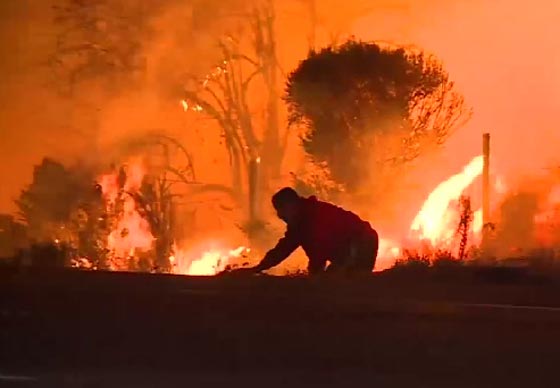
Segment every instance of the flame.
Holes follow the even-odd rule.
[[[122,173],[114,172],[100,176],[98,180],[102,189],[102,195],[105,200],[108,214],[117,217],[107,238],[107,246],[110,252],[111,270],[127,269],[127,259],[134,257],[140,252],[147,252],[153,249],[155,239],[151,232],[150,224],[138,210],[136,202],[133,195],[139,193],[146,173],[143,163],[139,160],[132,160],[127,164],[124,176],[125,182],[119,182],[123,177]],[[174,243],[173,252],[168,258],[174,273],[188,275],[214,275],[222,271],[230,264],[233,259],[238,258],[251,251],[243,246],[230,250],[219,248],[206,249],[203,253],[184,250]]]
[[[204,110],[202,106],[198,104],[193,105],[191,106],[188,101],[184,100],[180,100],[181,107],[182,107],[185,112],[191,110],[195,112],[201,112]]]
[[[114,204],[119,196],[118,177],[116,173],[112,174],[101,175],[98,179],[99,185],[101,186],[102,190],[103,197],[108,204]]]
[[[482,209],[478,209],[473,215],[472,228],[474,233],[477,235],[481,233],[483,228],[483,218]]]
[[[148,221],[140,214],[132,194],[139,192],[145,175],[145,168],[140,161],[133,161],[127,165],[125,182],[119,188],[119,174],[115,172],[101,176],[99,180],[108,211],[113,211],[118,201],[123,207],[113,229],[109,234],[107,242],[112,256],[122,259],[133,257],[139,252],[145,252],[152,249],[154,240]],[[414,242],[419,243],[425,240],[429,241],[433,247],[440,248],[449,242],[456,232],[460,215],[459,210],[451,206],[474,181],[478,177],[482,174],[483,160],[482,156],[477,156],[465,166],[462,172],[452,176],[438,185],[430,194],[411,224],[410,237],[406,243]],[[209,249],[207,245],[203,250],[184,249],[176,243],[169,258],[173,273],[185,275],[204,276],[212,276],[222,271],[236,259],[244,256],[250,251],[246,246],[240,246],[234,249],[228,249],[211,244]],[[394,239],[383,237],[380,242],[376,271],[388,268],[402,255],[404,243],[400,244]],[[480,234],[482,227],[482,211],[478,208],[473,214],[471,232],[476,235]],[[551,196],[551,202],[556,202],[560,195],[560,191]],[[123,269],[124,266],[115,265],[113,269]]]
[[[250,252],[250,249],[244,246],[240,246],[231,250],[227,250],[215,248],[204,251],[200,256],[175,248],[175,253],[169,258],[174,268],[174,273],[178,274],[196,276],[211,276],[223,271],[230,264],[233,259],[241,257]]]
[[[422,240],[429,240],[434,247],[445,243],[452,238],[457,228],[455,224],[458,219],[458,211],[454,211],[450,207],[451,203],[459,198],[466,188],[472,184],[474,180],[482,174],[483,166],[483,156],[477,156],[465,167],[462,172],[451,177],[437,186],[431,193],[412,223],[411,228],[412,235]],[[482,222],[481,211],[476,211],[473,226],[477,229],[482,229]]]
[[[154,239],[148,222],[138,211],[136,201],[130,194],[139,192],[143,180],[145,175],[145,169],[141,162],[134,160],[128,164],[126,171],[126,179],[122,188],[119,185],[119,174],[115,172],[101,176],[98,180],[102,189],[102,193],[107,205],[107,213],[116,215],[116,220],[107,238],[107,247],[113,260],[113,265],[114,269],[125,269],[125,259],[134,257],[137,251],[146,252],[152,249]],[[122,202],[122,211],[116,211],[117,202]]]
[[[401,248],[398,243],[392,240],[388,239],[380,238],[379,243],[378,255],[374,269],[377,271],[381,271],[390,268],[399,257],[401,254]]]

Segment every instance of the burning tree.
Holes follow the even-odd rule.
[[[207,189],[213,189],[197,183],[192,157],[186,148],[174,138],[154,131],[136,139],[128,140],[120,146],[120,159],[126,161],[99,178],[111,223],[109,241],[112,256],[118,267],[126,267],[159,272],[169,272],[171,268],[170,258],[173,254],[173,248],[177,238],[177,199],[179,192],[173,188],[178,184],[187,185],[192,193]]]
[[[351,40],[339,46],[330,46],[310,53],[289,76],[285,96],[289,111],[289,121],[291,125],[299,124],[307,128],[301,136],[302,146],[314,162],[326,164],[334,180],[350,191],[356,191],[362,182],[379,177],[380,173],[390,167],[400,166],[414,159],[424,152],[444,142],[452,131],[468,119],[471,112],[465,106],[464,100],[440,62],[434,57],[415,49],[386,47],[377,44]]]
[[[100,181],[106,203],[110,232],[108,239],[109,256],[114,269],[135,269],[159,272],[167,272],[171,270],[169,259],[171,255],[174,242],[175,211],[171,186],[166,174],[152,176],[146,175],[144,167],[139,161],[122,166],[117,171],[101,176]]]
[[[155,166],[145,163],[148,157],[144,156],[143,160],[131,158],[129,162],[99,178],[107,208],[107,216],[109,233],[107,239],[108,254],[112,270],[134,270],[156,272],[168,272],[197,275],[209,275],[220,271],[230,264],[230,260],[241,257],[248,249],[242,246],[232,250],[226,250],[215,247],[202,252],[183,247],[178,244],[181,238],[177,226],[177,208],[179,204],[175,199],[178,195],[174,194],[173,185],[177,183],[184,183],[164,168],[165,165]]]
[[[153,166],[151,175],[146,176],[139,192],[133,195],[142,216],[148,220],[152,234],[155,239],[155,266],[157,270],[167,272],[171,270],[170,258],[173,254],[174,246],[177,239],[177,203],[174,199],[180,195],[173,191],[173,186],[178,183],[185,184],[191,188],[191,194],[198,190],[213,189],[204,185],[197,185],[194,165],[191,155],[183,145],[174,138],[159,134],[150,134],[144,140],[143,148],[150,148],[154,146],[160,150],[156,161],[152,160]],[[172,150],[177,150],[184,161],[184,164],[173,162]],[[142,140],[139,145],[142,146]]]
[[[185,110],[205,113],[219,124],[232,167],[232,194],[239,203],[244,196],[243,183],[247,179],[249,187],[249,221],[245,228],[251,238],[263,227],[258,215],[260,195],[269,179],[279,176],[283,152],[287,140],[286,136],[280,138],[278,122],[278,104],[279,100],[277,80],[278,67],[274,34],[274,22],[275,18],[273,1],[268,0],[254,6],[248,16],[253,34],[252,55],[243,54],[241,42],[230,36],[218,42],[221,55],[221,60],[212,73],[201,79],[196,76],[189,76],[182,103]],[[249,100],[250,88],[257,79],[261,80],[265,91],[264,126],[263,135],[259,137],[254,120],[256,103]]]

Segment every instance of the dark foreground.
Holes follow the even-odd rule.
[[[423,276],[385,274],[359,279],[215,278],[191,278],[168,276],[54,271],[26,272],[0,270],[0,387],[201,387],[205,386],[290,387],[560,387],[560,284],[554,281],[494,276],[476,276],[427,278]]]

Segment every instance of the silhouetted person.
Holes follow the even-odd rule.
[[[272,203],[278,215],[287,225],[287,230],[284,237],[279,240],[276,246],[269,251],[258,265],[244,270],[250,272],[260,272],[271,268],[281,263],[295,250],[301,246],[309,259],[308,271],[311,275],[323,272],[346,272],[369,273],[373,270],[378,251],[378,235],[368,222],[361,219],[355,214],[332,204],[318,200],[314,195],[308,198],[301,197],[294,189],[287,187],[277,192],[272,198]]]

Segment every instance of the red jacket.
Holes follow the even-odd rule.
[[[262,270],[270,268],[282,262],[296,249],[301,246],[309,259],[309,272],[312,273],[324,270],[327,260],[334,261],[341,257],[353,239],[366,233],[370,234],[374,232],[369,223],[359,218],[356,214],[329,203],[317,200],[316,196],[302,199],[303,203],[301,212],[297,222],[293,224],[288,224],[286,233],[278,242],[276,246],[267,253],[258,267]]]

